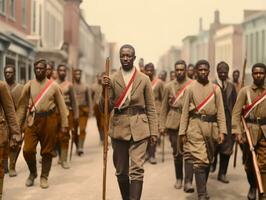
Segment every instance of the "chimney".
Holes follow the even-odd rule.
[[[219,10],[216,10],[214,14],[214,24],[220,24],[220,15]]]
[[[199,19],[199,32],[202,32],[203,30],[203,21],[201,16]]]

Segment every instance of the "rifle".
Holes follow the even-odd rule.
[[[108,114],[109,110],[108,106],[109,102],[109,97],[108,90],[109,90],[108,86],[105,86],[104,89],[104,125],[103,129],[104,133],[104,137],[103,154],[103,182],[102,195],[102,199],[105,200],[106,198],[106,181],[107,167],[107,163],[108,145],[108,126],[109,116]],[[110,61],[109,57],[107,57],[105,67],[105,75],[109,76],[109,69]]]
[[[262,194],[264,193],[262,181],[261,175],[259,170],[257,158],[253,144],[250,131],[247,126],[246,122],[243,116],[241,116],[242,123],[244,127],[245,132],[247,137],[248,145],[249,143],[250,150],[252,154],[252,159],[255,173],[257,181],[258,189],[259,189],[259,193]]]
[[[241,88],[244,87],[245,81],[245,74],[247,62],[247,60],[245,57],[242,73]],[[238,149],[238,145],[236,141],[235,145],[234,158],[233,166],[235,169],[237,162],[237,157]]]

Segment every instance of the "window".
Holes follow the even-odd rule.
[[[10,17],[13,19],[15,19],[15,0],[10,0],[9,5],[10,3]]]
[[[5,14],[6,10],[6,1],[4,0],[0,0],[0,13]]]
[[[22,0],[22,26],[25,27],[26,27],[27,18],[26,7],[26,0]]]
[[[260,54],[259,49],[259,32],[256,32],[255,37],[255,62],[259,62],[259,52]]]

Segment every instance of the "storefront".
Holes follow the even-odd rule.
[[[16,70],[16,80],[21,83],[23,84],[27,82],[28,80],[32,78],[33,62],[36,52],[34,45],[12,33],[1,33],[0,31],[0,77],[2,81],[4,79],[3,74],[3,70],[5,65],[9,64],[13,64],[15,66]]]

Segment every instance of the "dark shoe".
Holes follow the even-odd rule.
[[[225,175],[220,175],[216,178],[221,182],[227,184],[229,183],[229,181],[226,177]]]
[[[141,198],[142,191],[143,181],[132,180],[130,184],[130,198],[128,199],[133,200],[140,200]]]
[[[41,177],[40,180],[40,187],[43,189],[47,189],[49,187],[48,180],[47,178]]]
[[[175,184],[174,185],[175,188],[177,189],[181,189],[182,187],[182,180],[181,179],[177,179]]]
[[[28,187],[30,187],[34,185],[34,181],[37,176],[37,174],[30,174],[26,181],[25,185]]]
[[[150,163],[153,164],[157,164],[157,161],[155,157],[150,157],[149,160]]]
[[[194,189],[191,183],[185,183],[184,188],[184,192],[189,193],[193,193],[194,191]]]
[[[256,198],[256,188],[252,187],[250,187],[249,191],[247,196],[249,200],[255,200]]]

